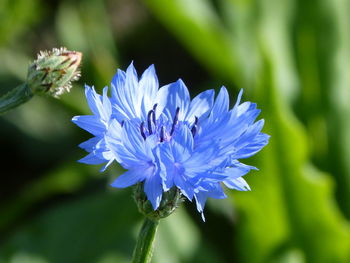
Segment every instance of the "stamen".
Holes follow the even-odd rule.
[[[192,136],[194,137],[197,131],[197,130],[196,126],[193,126],[191,130]]]
[[[154,112],[155,111],[157,107],[158,104],[156,103],[153,107]]]
[[[164,140],[165,134],[165,130],[164,126],[161,127],[160,138],[160,142],[163,142]]]
[[[192,136],[194,137],[197,131],[198,117],[195,116],[195,120],[194,124],[191,129]]]
[[[195,120],[194,125],[197,125],[198,123],[198,118],[199,117],[195,116]]]
[[[120,125],[122,126],[120,127],[123,127],[125,122],[124,120],[123,120]]]
[[[152,120],[152,121],[156,127],[156,111],[157,105],[156,103],[153,107]]]
[[[170,135],[172,135],[175,129],[175,127],[178,121],[178,117],[180,108],[178,106],[176,109],[175,115],[173,121],[172,127],[171,130]]]
[[[149,134],[152,134],[152,128],[151,117],[154,111],[152,110],[151,109],[148,113],[147,118],[147,122],[148,126]]]
[[[142,122],[140,126],[140,131],[142,136],[145,141],[146,139],[146,138],[144,126],[144,122]]]

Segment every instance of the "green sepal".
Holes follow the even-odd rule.
[[[143,188],[143,183],[138,183],[135,188],[134,193],[134,199],[137,204],[139,211],[147,217],[153,220],[158,220],[166,217],[173,213],[178,206],[184,201],[183,197],[179,189],[175,187],[171,188],[170,190],[163,193],[161,202],[159,206],[155,211],[152,206],[152,205],[148,200]]]

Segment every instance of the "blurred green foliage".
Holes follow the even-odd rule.
[[[146,0],[142,2],[135,0],[94,1],[90,0],[48,2],[44,1],[2,0],[0,4],[0,95],[20,83],[24,77],[29,62],[40,49],[49,49],[63,45],[84,53],[81,83],[93,84],[99,89],[108,84],[118,66],[125,68],[133,59],[141,71],[150,63],[155,63],[161,84],[182,77],[195,94],[208,87],[217,88],[224,83],[235,95],[240,88],[244,88],[244,99],[257,102],[266,122],[265,132],[272,136],[269,145],[255,157],[246,162],[260,168],[260,172],[253,172],[245,177],[252,188],[251,192],[228,192],[229,200],[209,201],[206,213],[207,223],[202,223],[194,208],[188,205],[161,223],[153,262],[350,262],[350,161],[350,27],[350,1],[344,0],[211,0]],[[89,136],[69,123],[71,116],[88,113],[82,87],[76,84],[72,91],[58,100],[37,97],[25,105],[1,117],[2,174],[0,213],[0,262],[54,262],[129,262],[141,219],[132,200],[130,191],[111,189],[106,184],[123,171],[116,165],[109,169],[108,174],[98,175],[98,168],[75,163],[84,153],[75,146]]]

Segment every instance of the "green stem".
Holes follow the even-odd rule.
[[[21,84],[7,93],[1,97],[0,98],[0,114],[4,113],[9,110],[14,108],[26,102],[30,99],[31,99],[33,95],[30,89],[27,84]]]
[[[144,221],[143,225],[139,234],[136,246],[134,250],[133,256],[132,263],[148,263],[151,261],[153,249],[153,244],[155,236],[159,221],[155,221],[150,219],[146,217]]]

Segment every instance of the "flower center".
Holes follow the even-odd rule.
[[[141,123],[139,127],[141,135],[145,141],[148,136],[149,136],[153,134],[157,134],[160,142],[169,141],[172,136],[178,123],[178,121],[180,109],[178,106],[176,109],[175,114],[172,122],[167,124],[168,125],[159,125],[159,121],[157,124],[156,117],[156,112],[157,104],[155,104],[152,109],[147,114],[147,120],[142,122]],[[196,134],[198,129],[198,117],[195,116],[195,121],[191,129],[191,131],[193,138]],[[168,127],[168,131],[170,130],[171,131],[167,133],[167,129]],[[171,128],[170,128],[170,124],[171,124]]]

